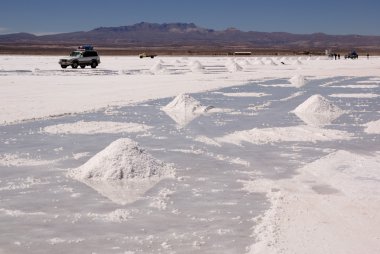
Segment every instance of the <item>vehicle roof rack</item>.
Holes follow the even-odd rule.
[[[94,47],[91,45],[81,45],[83,46],[79,46],[78,49],[78,50],[85,51],[89,51],[94,50]]]

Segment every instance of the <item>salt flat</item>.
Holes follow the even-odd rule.
[[[140,59],[136,57],[102,57],[102,64],[96,69],[60,69],[56,57],[37,56],[0,56],[0,210],[0,253],[282,253],[380,253],[380,152],[379,148],[380,90],[380,58],[335,61],[319,57],[160,57],[156,59]]]
[[[252,80],[259,80],[267,78],[291,78],[297,75],[310,76],[314,78],[322,78],[340,76],[374,76],[379,70],[380,58],[373,58],[369,61],[363,58],[357,61],[345,60],[335,61],[327,60],[323,57],[275,57],[241,58],[219,57],[162,57],[155,59],[140,59],[136,57],[101,57],[102,63],[96,70],[87,69],[60,69],[58,62],[59,57],[31,56],[0,56],[0,123],[8,123],[28,119],[39,118],[77,112],[90,111],[113,105],[126,105],[131,103],[177,95],[181,93],[197,92],[239,84],[244,84]],[[228,68],[234,63],[242,66],[241,70]],[[279,64],[272,66],[272,62]],[[281,61],[287,65],[281,65]]]

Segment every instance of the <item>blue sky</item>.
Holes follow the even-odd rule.
[[[144,21],[158,23],[183,22],[192,22],[199,26],[219,30],[234,27],[246,31],[250,31],[306,33],[321,32],[331,34],[349,34],[380,35],[380,0],[186,0],[96,0],[89,1],[81,0],[43,0],[1,0],[0,5],[0,34],[19,32],[25,32],[39,34],[43,34],[78,31],[87,31],[100,26],[117,26],[130,25]]]

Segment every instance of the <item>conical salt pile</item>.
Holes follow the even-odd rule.
[[[214,107],[211,106],[204,106],[198,101],[189,95],[185,94],[179,94],[174,100],[161,109],[164,111],[177,123],[182,127],[186,125],[196,118],[200,115],[206,112]]]
[[[76,169],[71,170],[69,176],[79,180],[111,181],[146,180],[159,178],[173,176],[174,170],[166,164],[156,159],[139,147],[137,143],[127,138],[122,138],[113,142],[103,150],[98,153],[84,164]]]
[[[127,138],[122,138],[113,142],[103,150],[98,153],[84,164],[78,168],[70,170],[68,176],[82,182],[92,188],[105,197],[116,203],[124,205],[135,201],[142,197],[145,193],[162,179],[175,177],[175,170],[171,166],[156,159],[139,147],[137,143]]]
[[[198,61],[195,61],[191,63],[190,66],[191,71],[196,72],[198,72],[204,70],[204,66]]]
[[[292,85],[299,88],[305,85],[307,82],[306,78],[302,75],[298,75],[300,74],[294,76],[289,80]]]
[[[163,110],[170,111],[184,111],[182,112],[189,111],[194,112],[199,110],[200,109],[204,108],[199,101],[198,101],[189,95],[187,94],[179,94],[174,100],[164,107],[163,106]]]
[[[155,64],[151,67],[150,71],[154,72],[154,73],[162,71],[164,68],[162,65],[163,64],[157,63]]]
[[[239,65],[239,64],[234,61],[230,61],[227,65],[226,67],[227,67],[230,72],[235,72],[244,70],[243,69],[243,67]]]
[[[305,101],[296,108],[293,112],[307,124],[316,125],[324,125],[329,124],[344,113],[344,111],[322,96],[318,94],[312,96]]]

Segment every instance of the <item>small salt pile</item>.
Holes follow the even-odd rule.
[[[297,74],[297,75],[294,76],[289,80],[292,85],[298,88],[299,88],[305,85],[307,82],[306,78],[302,75]]]

